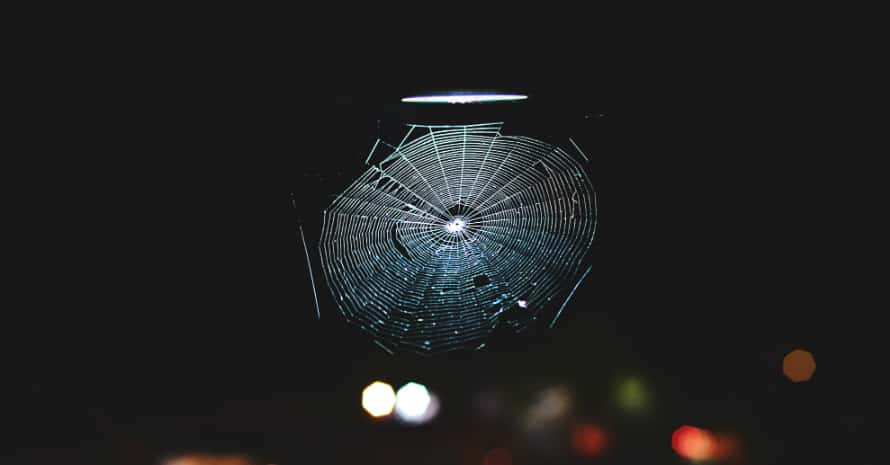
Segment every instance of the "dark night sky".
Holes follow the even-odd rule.
[[[252,41],[222,45],[199,39],[167,56],[127,65],[122,81],[105,88],[103,103],[84,112],[84,129],[72,131],[76,158],[61,165],[78,179],[46,184],[51,203],[64,205],[47,240],[58,246],[57,263],[44,283],[26,331],[11,338],[19,353],[4,414],[16,427],[21,452],[71,458],[96,453],[118,464],[175,445],[230,441],[303,463],[452,463],[486,448],[520,441],[510,429],[477,424],[473,411],[474,395],[487,388],[501,389],[520,399],[541,386],[566,382],[580,392],[586,415],[614,421],[624,438],[602,463],[682,463],[669,448],[670,431],[684,423],[736,432],[745,442],[750,463],[812,463],[829,455],[860,464],[867,455],[854,447],[871,400],[859,359],[870,340],[856,336],[858,307],[838,237],[850,212],[832,191],[845,172],[832,161],[831,99],[811,97],[825,84],[808,78],[811,63],[724,49],[678,56],[669,49],[614,49],[594,38],[572,37],[576,49],[546,42],[524,56],[506,51],[462,60],[458,53],[437,65],[410,51],[402,61],[390,54],[322,52]],[[323,320],[316,320],[289,194],[295,191],[310,240],[318,235],[321,208],[358,173],[379,129],[384,138],[397,139],[403,122],[505,120],[504,130],[559,143],[572,136],[589,154],[600,207],[598,237],[590,257],[594,269],[555,330],[499,339],[487,351],[430,358],[384,354],[359,332],[341,322],[323,281],[319,283]],[[436,423],[416,431],[371,423],[357,407],[359,389],[377,377],[398,383],[417,378],[436,388],[447,406]],[[529,103],[473,107],[410,107],[397,100],[419,89],[502,88],[529,92]],[[640,373],[655,390],[655,407],[643,423],[624,424],[602,407],[610,382],[624,373]],[[781,357],[795,347],[813,351],[819,367],[812,383],[793,385],[781,376]]]

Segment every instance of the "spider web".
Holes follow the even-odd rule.
[[[345,318],[371,334],[385,350],[407,350],[426,354],[472,347],[481,349],[487,336],[500,324],[518,332],[538,318],[540,312],[571,290],[562,307],[578,287],[579,267],[593,240],[596,223],[596,202],[594,190],[581,162],[562,149],[531,138],[501,134],[501,123],[461,126],[409,125],[408,133],[397,147],[383,143],[388,154],[347,187],[325,212],[319,249],[323,269],[330,289]],[[368,158],[379,148],[379,139]]]

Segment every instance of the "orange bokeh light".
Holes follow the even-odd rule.
[[[804,350],[796,349],[787,354],[784,358],[783,363],[783,374],[795,383],[809,381],[812,377],[816,368],[816,364],[813,355],[809,352]]]
[[[604,429],[598,425],[591,423],[584,423],[576,426],[572,433],[572,445],[574,450],[579,454],[588,457],[593,457],[598,455],[602,452],[606,445],[606,435]]]

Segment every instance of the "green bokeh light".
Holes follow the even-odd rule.
[[[632,411],[642,411],[647,407],[649,395],[645,386],[641,379],[637,377],[628,377],[623,379],[618,383],[617,392],[617,401],[622,408]]]

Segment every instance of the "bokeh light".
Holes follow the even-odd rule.
[[[619,381],[616,392],[618,404],[624,409],[630,411],[641,411],[648,405],[648,398],[647,391],[641,379],[637,377],[628,377]]]
[[[432,419],[438,413],[438,399],[430,393],[426,386],[415,382],[409,382],[400,388],[396,394],[395,414],[398,419],[404,422],[414,424],[424,423]]]
[[[702,429],[686,425],[683,425],[674,431],[672,437],[672,447],[678,454],[686,458],[694,460],[706,460],[713,459],[715,455],[717,441],[713,433]]]
[[[225,455],[188,454],[167,460],[162,465],[255,465],[255,462],[245,456],[233,455],[231,456]]]
[[[785,376],[795,383],[809,381],[812,377],[816,368],[816,364],[813,355],[806,350],[796,349],[787,354],[784,358],[783,363],[783,372]]]
[[[391,385],[381,381],[375,381],[366,387],[362,393],[362,406],[367,413],[373,417],[377,418],[387,416],[391,414],[396,402],[396,395]]]
[[[524,413],[522,420],[523,427],[528,431],[544,430],[565,419],[571,411],[573,406],[573,397],[571,392],[566,386],[555,386],[543,390],[539,393]]]
[[[572,446],[577,454],[587,457],[594,457],[600,455],[606,446],[606,442],[607,438],[604,429],[598,425],[593,423],[583,423],[575,426],[572,432]]]
[[[434,419],[438,415],[440,408],[440,402],[438,397],[434,393],[430,393],[430,401],[428,406],[425,412],[421,415],[415,418],[411,419],[403,419],[403,421],[413,424],[421,424],[426,423]]]
[[[512,454],[508,449],[502,448],[497,448],[490,450],[484,455],[482,465],[512,465]]]

